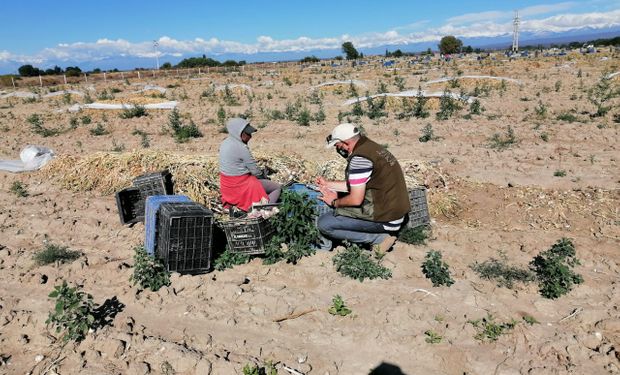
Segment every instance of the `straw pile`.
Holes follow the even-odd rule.
[[[141,150],[128,153],[120,153],[100,152],[82,157],[74,156],[61,156],[54,159],[41,170],[43,176],[59,184],[64,188],[74,191],[93,191],[106,196],[131,186],[134,178],[141,175],[167,169],[172,174],[175,188],[175,194],[183,194],[217,212],[221,212],[221,204],[219,198],[219,177],[218,158],[195,155],[177,155],[161,151]],[[313,182],[320,175],[328,179],[344,179],[345,160],[330,160],[324,163],[318,163],[303,159],[296,155],[268,155],[256,154],[257,163],[267,169],[272,179],[281,184],[292,180],[303,182]],[[419,186],[432,175],[434,180],[440,179],[445,186],[445,180],[436,169],[416,161],[402,161],[401,164],[405,173],[408,187]]]

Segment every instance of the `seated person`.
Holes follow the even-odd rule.
[[[329,239],[345,240],[355,243],[372,244],[375,250],[383,252],[388,251],[396,241],[396,237],[410,210],[410,202],[403,172],[397,160],[387,149],[359,133],[359,129],[353,124],[344,123],[337,126],[327,138],[327,148],[335,147],[337,152],[347,159],[346,181],[328,181],[319,176],[316,182],[322,195],[321,199],[336,210],[319,216],[317,225],[320,232]],[[339,195],[337,191],[346,192]]]
[[[220,181],[220,189],[225,209],[233,206],[247,212],[254,203],[275,203],[279,198],[281,189],[280,185],[267,179],[265,173],[259,169],[248,147],[248,143],[256,129],[250,125],[249,121],[242,118],[232,118],[227,123],[228,137],[221,143],[219,153]]]

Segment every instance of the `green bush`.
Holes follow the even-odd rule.
[[[39,266],[57,262],[64,263],[71,262],[80,257],[82,253],[78,251],[71,250],[66,246],[62,246],[49,243],[45,245],[45,247],[34,255],[35,263]]]
[[[457,112],[462,108],[456,99],[452,98],[451,94],[449,90],[445,90],[443,94],[440,99],[440,103],[439,110],[436,114],[436,118],[439,120],[446,120],[453,116]]]
[[[429,229],[424,226],[420,226],[415,228],[406,228],[402,230],[399,234],[398,240],[405,243],[410,244],[417,245],[421,245],[425,243],[428,236]]]
[[[19,181],[14,181],[11,186],[9,190],[9,191],[19,197],[27,197],[29,194],[27,190],[26,186]]]
[[[94,136],[99,136],[109,134],[109,132],[101,123],[97,123],[97,125],[96,127],[89,130],[90,134]]]
[[[222,271],[228,268],[232,268],[236,265],[244,264],[248,262],[250,258],[248,254],[237,253],[233,252],[227,249],[217,257],[214,262],[214,268],[219,271]]]
[[[477,262],[470,266],[471,269],[478,274],[481,278],[489,280],[496,280],[497,285],[511,289],[514,285],[515,280],[516,281],[525,283],[536,280],[533,273],[527,269],[523,269],[513,266],[508,266],[505,262],[492,258],[481,263],[477,263]]]
[[[433,128],[432,130],[432,125],[429,123],[424,127],[422,131],[422,135],[419,137],[419,141],[425,143],[432,140],[435,140],[436,138],[434,135]]]
[[[455,281],[451,278],[448,266],[442,259],[441,253],[437,251],[431,250],[426,254],[425,259],[422,265],[422,271],[426,277],[432,281],[434,287],[445,285],[450,287]]]
[[[64,331],[63,340],[66,342],[72,340],[77,341],[81,341],[86,335],[91,328],[95,328],[95,309],[92,296],[84,292],[78,287],[69,287],[64,280],[62,285],[55,286],[49,297],[56,300],[54,310],[49,313],[46,323],[55,326],[57,334]]]
[[[143,246],[138,246],[134,248],[134,268],[133,273],[130,279],[134,285],[138,285],[143,289],[149,289],[153,291],[158,291],[161,287],[170,285],[170,274],[161,262],[148,254]]]
[[[489,140],[489,147],[495,149],[502,150],[507,148],[517,143],[518,142],[513,129],[509,124],[507,127],[506,134],[502,135],[496,132]]]
[[[580,264],[576,256],[575,248],[571,240],[567,238],[561,238],[548,250],[542,252],[533,259],[530,264],[532,270],[536,273],[539,284],[539,291],[544,298],[556,299],[572,290],[573,286],[583,282],[583,278],[572,270],[573,267]]]
[[[374,261],[367,251],[363,250],[358,246],[353,244],[349,246],[343,251],[340,252],[333,257],[333,262],[337,271],[344,275],[363,282],[366,279],[373,279],[378,278],[389,279],[392,275],[391,270],[381,265],[380,261]]]
[[[120,113],[120,117],[123,119],[128,119],[136,117],[140,117],[147,116],[148,114],[144,106],[137,104],[131,107],[127,108],[126,108]]]
[[[172,131],[176,142],[181,143],[187,142],[191,138],[198,138],[203,136],[202,134],[194,122],[190,119],[190,124],[186,125],[183,124],[180,114],[176,108],[169,113],[168,119],[168,124]]]

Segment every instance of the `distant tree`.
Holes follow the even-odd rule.
[[[441,53],[444,54],[449,54],[458,53],[462,46],[462,41],[453,36],[444,36],[441,40],[438,46]]]
[[[346,55],[346,59],[349,60],[354,60],[359,58],[360,57],[359,53],[355,48],[352,42],[346,42],[342,44],[342,52]]]
[[[216,67],[221,65],[219,61],[210,58],[206,58],[203,54],[203,57],[194,57],[185,59],[178,63],[175,67],[182,68],[192,68],[199,67],[203,66]]]
[[[92,73],[98,74],[96,73],[101,73],[101,69],[100,68],[96,68],[94,69],[93,69]]]
[[[223,64],[222,62],[222,66],[232,67],[239,66],[239,64],[234,60],[226,60]]]
[[[343,60],[343,57],[341,56],[337,56],[333,58],[336,60]]]
[[[20,76],[25,77],[26,77],[36,76],[41,75],[46,73],[44,72],[38,68],[32,66],[32,65],[28,64],[20,67],[18,69]]]
[[[172,67],[171,63],[170,62],[166,62],[161,65],[161,69],[171,69]]]
[[[399,49],[395,50],[392,54],[392,57],[394,57],[398,58],[403,56],[403,52]]]
[[[429,47],[426,52],[427,55],[433,55],[433,53],[430,47]]]
[[[312,56],[308,56],[304,57],[301,61],[303,63],[315,63],[320,61],[320,59],[313,55]]]
[[[467,53],[473,53],[474,51],[472,47],[473,46],[467,45],[469,46],[464,47],[462,51],[462,52]]]
[[[76,66],[74,67],[73,67],[70,66],[65,69],[65,73],[67,76],[72,77],[79,76],[82,72],[80,68]]]

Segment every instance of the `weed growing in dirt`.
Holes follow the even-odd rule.
[[[300,258],[315,254],[314,247],[318,240],[318,232],[314,224],[316,213],[316,203],[308,199],[305,194],[299,194],[293,191],[284,191],[281,196],[281,204],[279,207],[279,212],[271,219],[275,229],[275,233],[266,250],[266,255],[263,262],[266,264],[272,264],[282,260],[286,260],[286,262],[295,264]],[[286,244],[283,250],[281,244]]]
[[[489,139],[489,147],[495,149],[502,150],[507,148],[517,143],[518,143],[512,127],[509,124],[507,127],[506,133],[503,135],[496,133]]]
[[[548,133],[544,132],[540,134],[541,141],[542,139],[544,142],[548,142],[549,141],[549,137]]]
[[[40,135],[44,137],[56,136],[56,135],[60,134],[60,130],[56,129],[49,129],[43,126],[43,119],[39,115],[35,113],[27,117],[26,122],[30,123],[32,132],[36,134]]]
[[[432,281],[434,287],[436,287],[444,285],[450,287],[455,281],[451,278],[448,265],[442,259],[442,254],[438,251],[431,250],[426,254],[425,259],[422,265],[422,271],[426,277]]]
[[[125,119],[129,119],[131,118],[147,116],[148,114],[144,106],[137,104],[136,104],[129,108],[125,108],[120,114],[120,118]]]
[[[470,266],[471,269],[478,274],[481,278],[489,280],[495,280],[498,286],[504,287],[512,289],[515,281],[526,283],[534,280],[535,278],[533,273],[527,269],[522,269],[515,266],[511,266],[502,261],[492,258],[481,263],[475,263]]]
[[[243,369],[243,375],[277,375],[277,370],[272,363],[269,362],[262,366],[250,364],[246,364]]]
[[[420,226],[415,228],[406,228],[400,232],[398,239],[400,241],[408,244],[419,245],[425,244],[429,234],[428,228],[424,226]]]
[[[394,79],[394,84],[397,88],[400,91],[404,91],[406,88],[405,83],[405,79],[399,76],[396,76]]]
[[[332,300],[332,305],[328,310],[329,313],[333,315],[345,316],[351,313],[353,311],[352,310],[348,308],[340,295],[335,295]]]
[[[232,90],[230,89],[228,85],[225,85],[224,89],[224,93],[223,100],[224,98],[224,103],[229,106],[235,106],[240,105],[240,104],[237,97],[233,94]]]
[[[344,275],[363,282],[365,278],[372,279],[378,278],[389,279],[392,275],[391,270],[381,265],[382,262],[373,260],[368,252],[354,244],[348,246],[345,250],[335,255],[332,259],[337,271]]]
[[[599,80],[592,88],[588,90],[588,99],[592,104],[596,106],[597,111],[594,116],[600,117],[604,116],[611,108],[611,106],[606,105],[610,100],[620,95],[620,89],[616,88],[612,83],[611,80],[605,72]]]
[[[148,254],[143,246],[138,246],[134,248],[134,270],[132,275],[130,278],[134,285],[138,285],[143,289],[149,289],[153,291],[158,291],[161,287],[170,285],[170,274],[161,262]]]
[[[34,255],[34,259],[36,264],[40,266],[57,262],[64,263],[71,262],[79,258],[82,254],[80,251],[71,250],[66,246],[62,246],[49,243],[44,246],[45,247]]]
[[[425,342],[432,344],[436,344],[441,342],[443,338],[442,336],[441,336],[437,333],[431,330],[428,330],[424,332],[425,336]]]
[[[546,117],[548,109],[546,105],[540,101],[539,100],[538,106],[535,107],[534,110],[536,114],[539,118],[543,119]]]
[[[566,175],[566,171],[561,169],[557,170],[553,173],[554,177],[565,177]]]
[[[236,265],[244,264],[248,262],[250,258],[248,254],[236,253],[229,250],[231,249],[227,249],[217,257],[214,262],[214,268],[219,271],[222,271],[228,268],[232,268]]]
[[[91,117],[87,115],[85,115],[81,117],[81,121],[83,125],[87,125],[91,123],[92,121]]]
[[[526,315],[522,317],[523,321],[527,323],[529,325],[539,324],[539,323],[534,317],[527,315]]]
[[[474,99],[470,105],[469,110],[469,114],[474,115],[479,115],[485,110],[478,99]]]
[[[456,99],[452,98],[451,94],[449,90],[445,90],[443,94],[440,99],[440,103],[439,110],[436,114],[436,118],[439,120],[446,120],[453,116],[457,112],[462,108]]]
[[[168,124],[172,131],[176,142],[181,143],[185,143],[191,138],[197,138],[202,137],[202,134],[197,127],[194,122],[190,119],[190,124],[186,125],[183,124],[180,114],[176,108],[169,113],[168,119]]]
[[[513,319],[509,322],[500,323],[496,323],[493,316],[489,313],[485,318],[474,320],[469,320],[468,322],[479,331],[474,337],[476,339],[482,341],[488,340],[489,341],[495,341],[502,335],[506,333],[514,328],[518,322]]]
[[[374,101],[369,95],[366,100],[367,105],[367,109],[366,114],[369,119],[375,119],[388,116],[386,111],[385,113],[385,108],[386,100],[384,96]]]
[[[348,92],[348,96],[356,98],[359,97],[359,94],[353,81],[351,81],[349,87]]]
[[[89,294],[83,292],[78,286],[70,288],[64,280],[62,285],[55,286],[49,297],[55,299],[55,307],[53,311],[49,313],[46,323],[55,326],[57,334],[64,331],[63,340],[66,342],[72,340],[77,341],[81,341],[86,335],[91,328],[95,328],[95,307],[93,301],[93,297]]]
[[[422,134],[419,138],[419,141],[424,143],[432,140],[436,140],[437,138],[434,134],[432,126],[429,122],[422,130]]]
[[[89,130],[90,134],[94,136],[98,136],[105,135],[109,134],[109,131],[100,123],[98,123],[96,127]]]
[[[132,133],[132,135],[139,135],[141,138],[141,146],[144,148],[149,148],[150,146],[150,142],[147,133],[141,130],[135,129]]]
[[[9,190],[9,191],[19,197],[27,197],[29,194],[27,190],[26,186],[19,181],[14,181],[11,186]]]
[[[565,121],[571,123],[578,121],[578,118],[574,115],[572,113],[566,112],[558,115],[557,115],[556,119],[561,121]]]
[[[530,264],[532,270],[536,273],[539,283],[539,290],[542,296],[546,298],[554,299],[568,293],[575,285],[583,282],[583,278],[572,270],[573,267],[580,264],[576,256],[575,248],[571,240],[567,238],[561,238],[548,250],[542,252],[533,259]]]

